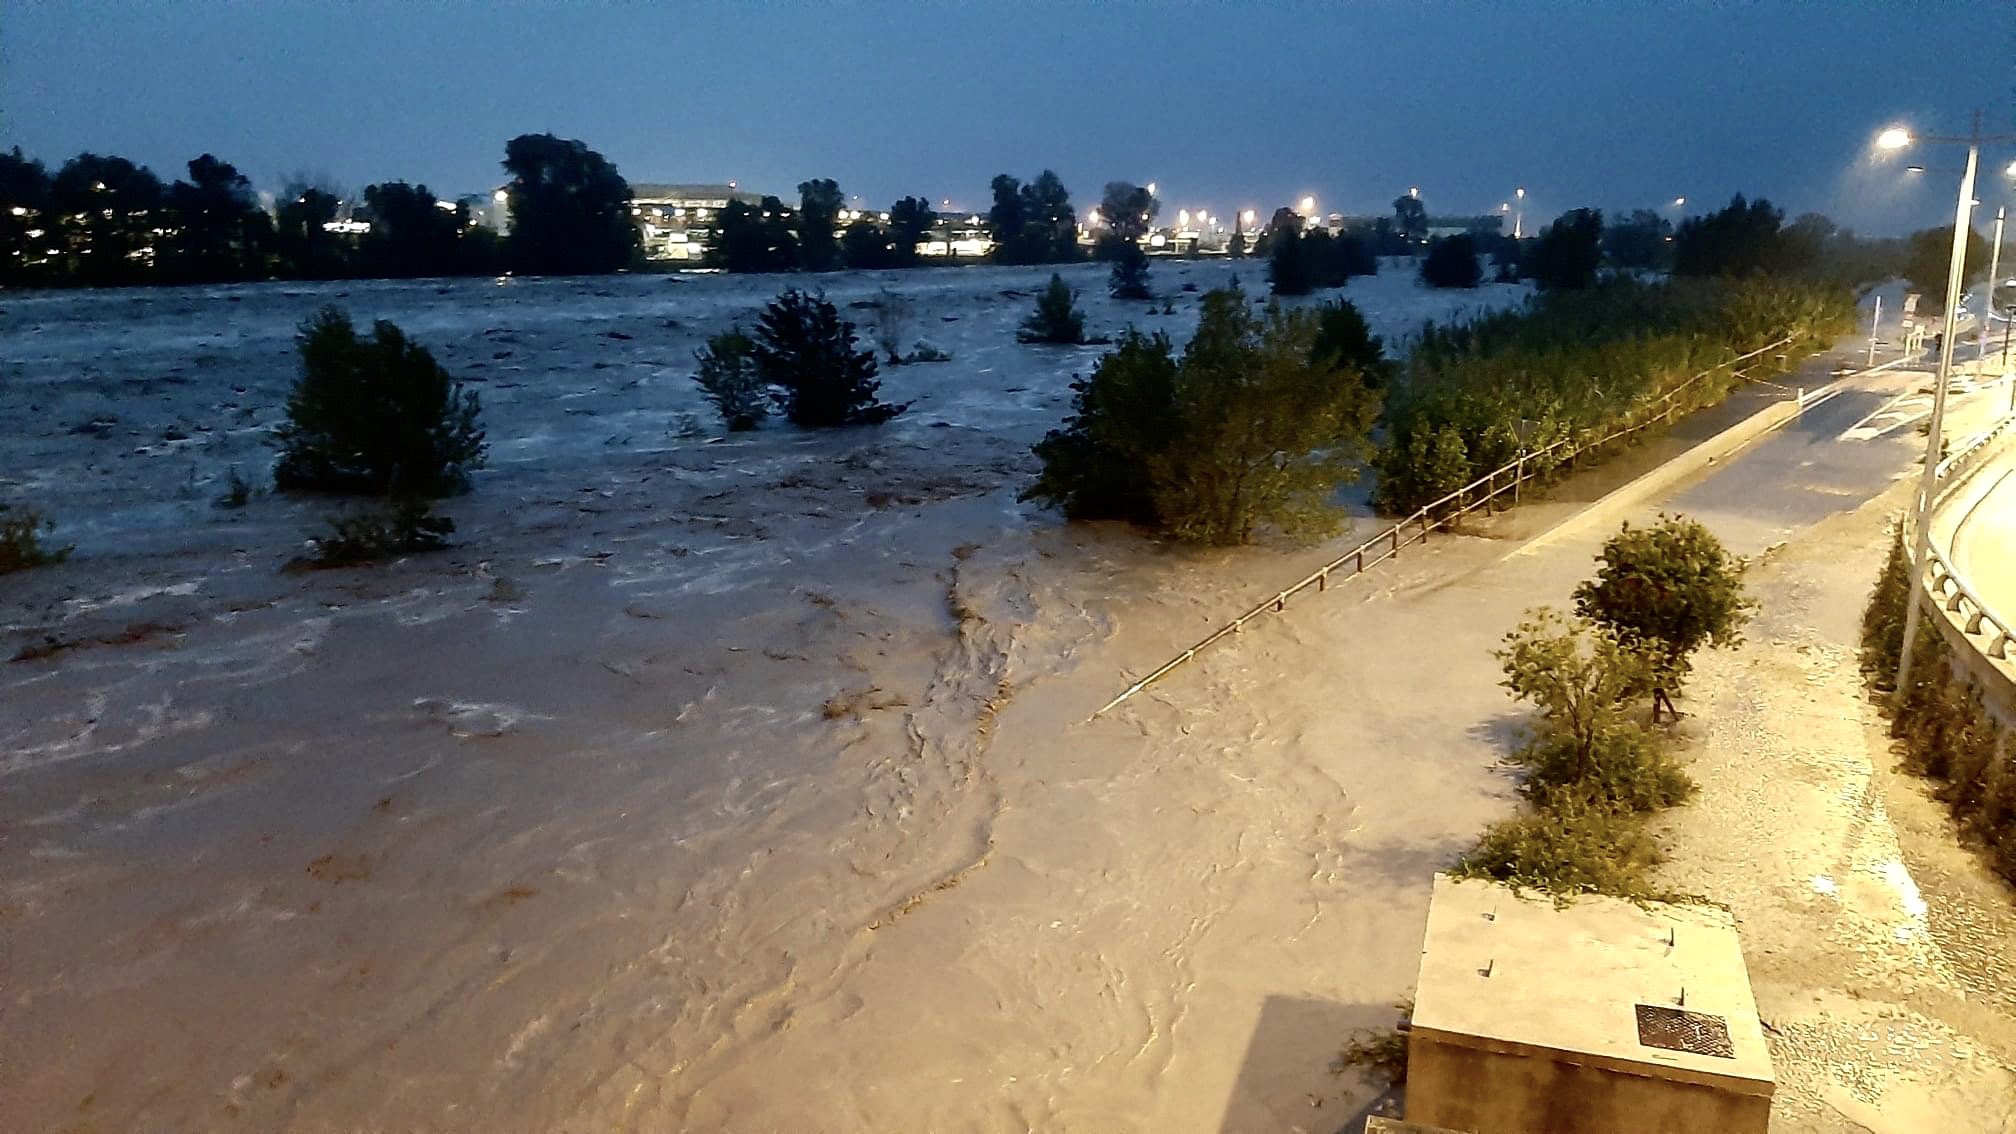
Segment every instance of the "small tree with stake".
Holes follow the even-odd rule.
[[[887,421],[908,407],[878,402],[877,365],[872,351],[857,347],[854,324],[841,319],[835,307],[821,295],[806,294],[792,288],[770,303],[761,315],[752,356],[763,383],[777,388],[772,395],[792,423],[806,428],[874,424]]]
[[[1694,520],[1662,514],[1656,526],[1635,528],[1628,523],[1605,544],[1599,556],[1602,565],[1596,577],[1579,585],[1574,594],[1577,613],[1602,627],[1647,661],[1653,696],[1653,720],[1658,722],[1662,708],[1678,719],[1670,697],[1691,670],[1691,655],[1704,645],[1727,647],[1741,643],[1741,630],[1756,607],[1743,588],[1744,560],[1729,553],[1711,531]]]

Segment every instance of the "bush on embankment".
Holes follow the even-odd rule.
[[[1519,456],[1569,438],[1587,441],[1663,412],[1658,400],[1704,370],[1788,336],[1783,367],[1823,348],[1853,328],[1854,304],[1847,290],[1763,276],[1736,280],[1683,280],[1649,283],[1619,277],[1588,289],[1546,293],[1516,308],[1458,324],[1425,326],[1387,400],[1386,439],[1376,459],[1380,477],[1375,500],[1387,512],[1404,513],[1431,502]],[[1676,416],[1723,400],[1738,381],[1727,369],[1685,388],[1673,406]],[[1775,350],[1750,371],[1752,377],[1782,370]],[[1559,452],[1527,470],[1544,475]]]
[[[1915,639],[1909,688],[1883,701],[1906,769],[1937,781],[1935,795],[1949,807],[1963,837],[1978,845],[1991,868],[2005,880],[2016,884],[2016,737],[1986,709],[1981,691],[1954,655],[1952,647],[1932,620],[1942,615],[1928,609]],[[1876,690],[1894,692],[1893,679],[1903,642],[1902,625],[1913,592],[1900,522],[1888,558],[1864,612],[1862,627],[1862,668]]]

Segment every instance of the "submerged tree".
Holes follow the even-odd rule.
[[[1022,324],[1017,336],[1020,342],[1075,345],[1085,341],[1083,316],[1075,309],[1075,295],[1059,274],[1053,273],[1049,284],[1037,300],[1035,311]]]
[[[303,368],[287,404],[287,420],[275,434],[282,453],[274,471],[275,485],[284,490],[390,495],[440,496],[467,489],[469,472],[481,465],[485,453],[484,434],[477,424],[479,402],[474,392],[465,392],[431,356],[388,320],[375,323],[371,339],[359,338],[347,314],[331,306],[303,322],[296,341]]]
[[[753,354],[758,374],[767,385],[776,387],[773,396],[792,423],[804,427],[880,424],[902,412],[907,406],[878,402],[877,367],[873,352],[857,347],[854,324],[841,319],[835,307],[822,296],[791,290],[787,291],[767,306],[760,319]]]
[[[753,430],[761,421],[768,411],[768,387],[760,375],[754,357],[755,341],[737,327],[708,338],[706,347],[695,353],[697,368],[694,378],[731,432]]]
[[[1178,358],[1168,338],[1130,332],[1088,378],[1074,382],[1074,414],[1036,446],[1043,473],[1024,496],[1060,506],[1071,519],[1122,519],[1187,541],[1227,544],[1249,541],[1263,524],[1300,536],[1333,530],[1342,517],[1333,490],[1353,477],[1379,402],[1361,374],[1314,353],[1319,322],[1313,313],[1271,309],[1257,316],[1236,287],[1206,293],[1196,334]]]

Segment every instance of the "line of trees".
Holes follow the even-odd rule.
[[[639,236],[631,217],[631,190],[613,164],[581,142],[530,133],[509,141],[502,165],[510,179],[503,189],[512,224],[505,238],[478,222],[467,201],[443,201],[424,185],[392,180],[367,186],[355,203],[327,181],[304,176],[291,179],[270,213],[238,168],[207,153],[187,163],[187,177],[166,183],[151,170],[122,157],[83,153],[53,171],[15,149],[0,154],[0,286],[101,286],[220,283],[270,279],[398,278],[453,275],[603,273],[631,267],[639,257]]]

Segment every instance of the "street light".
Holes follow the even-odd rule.
[[[1912,596],[1908,604],[1896,679],[1897,696],[1907,696],[1913,642],[1916,638],[1920,614],[1916,586],[1923,573],[1930,540],[1930,508],[1943,441],[1943,421],[1950,378],[1957,310],[1962,294],[1967,236],[1971,233],[1970,214],[1975,202],[1975,182],[1981,143],[2016,142],[2016,135],[1985,136],[1980,133],[1981,113],[1976,110],[1968,137],[1917,137],[1899,125],[1885,129],[1876,137],[1877,148],[1894,151],[1919,141],[1940,144],[1965,144],[1969,150],[1957,196],[1954,231],[1950,256],[1934,396],[1921,481],[1916,501]]]
[[[1515,219],[1514,240],[1523,238],[1523,201],[1527,191],[1522,187],[1516,187],[1515,192],[1515,197],[1518,203],[1515,213]]]
[[[1316,204],[1314,196],[1305,196],[1300,203],[1300,212],[1306,217],[1314,213]]]
[[[1679,196],[1674,199],[1673,204],[1675,208],[1683,208],[1686,204],[1686,196]]]

